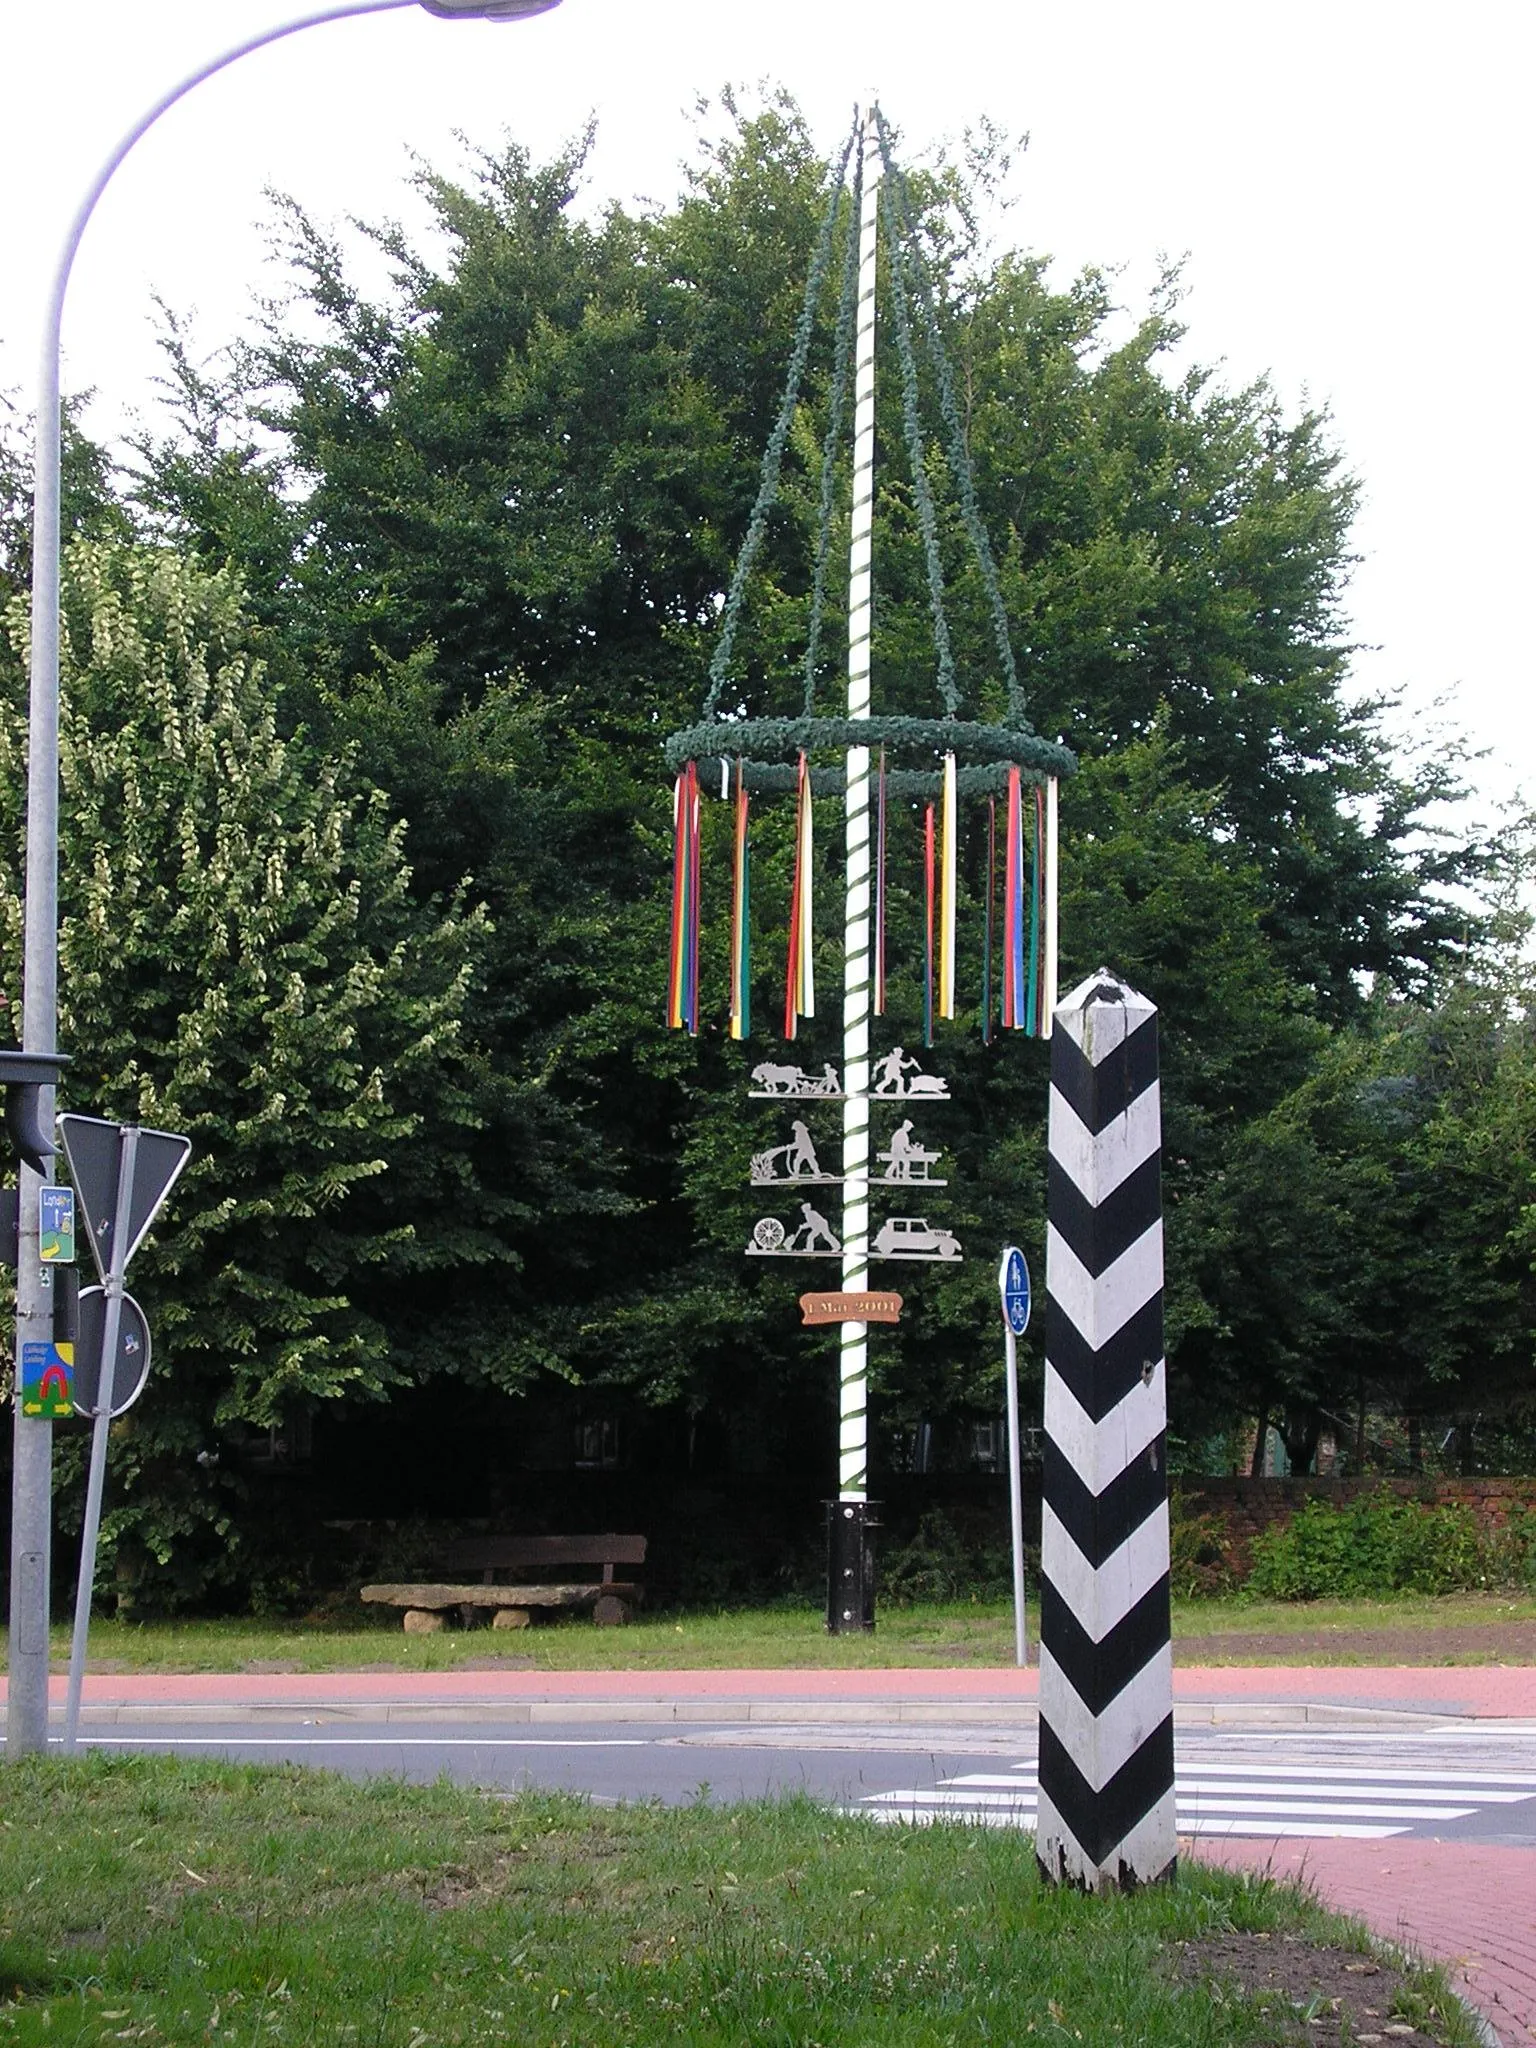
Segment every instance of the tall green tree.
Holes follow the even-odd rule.
[[[60,925],[60,1037],[72,1056],[67,1105],[188,1133],[195,1153],[164,1225],[134,1271],[154,1327],[159,1364],[114,1461],[115,1501],[106,1528],[127,1588],[167,1567],[172,1585],[194,1590],[250,1572],[240,1545],[238,1447],[253,1428],[290,1424],[328,1402],[380,1398],[406,1375],[426,1332],[405,1307],[425,1276],[510,1260],[495,1208],[476,1183],[470,1154],[485,1117],[486,1082],[462,1024],[487,943],[484,912],[464,900],[423,911],[381,797],[361,786],[349,761],[279,736],[232,577],[195,570],[164,551],[81,541],[67,555],[64,592]],[[17,599],[0,676],[0,951],[20,957],[26,614]],[[194,1462],[198,1452],[226,1455],[221,1473]]]
[[[79,537],[127,539],[137,530],[134,510],[125,500],[120,473],[107,450],[84,433],[78,421],[84,400],[70,395],[63,404],[61,430],[60,523],[63,540]],[[17,397],[0,391],[0,604],[29,588],[32,570],[32,453],[30,423]]]

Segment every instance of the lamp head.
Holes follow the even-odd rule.
[[[560,0],[420,0],[420,4],[435,15],[446,18],[460,17],[502,21],[514,20],[546,11],[560,4]]]

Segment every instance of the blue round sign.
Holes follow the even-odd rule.
[[[1022,1252],[1016,1246],[1005,1249],[1000,1276],[1000,1287],[1004,1317],[1009,1329],[1017,1336],[1023,1335],[1028,1325],[1031,1307],[1031,1293],[1028,1269]]]

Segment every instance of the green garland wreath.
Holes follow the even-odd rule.
[[[795,788],[799,754],[861,747],[928,754],[932,766],[887,768],[887,786],[893,795],[916,796],[932,794],[940,787],[942,757],[951,752],[967,761],[957,775],[958,792],[966,796],[996,794],[1005,786],[1007,768],[1016,764],[1030,783],[1074,774],[1077,762],[1071,750],[1027,730],[954,719],[926,719],[902,715],[879,715],[864,719],[821,717],[709,720],[674,732],[663,745],[666,762],[675,774],[691,759],[699,765],[701,787],[708,791],[722,775],[722,769],[741,759],[748,788],[758,792],[786,791]],[[831,795],[844,787],[844,768],[812,768],[814,794]]]

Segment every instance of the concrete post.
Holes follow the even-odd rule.
[[[1051,1057],[1040,1665],[1038,1859],[1046,1877],[1091,1888],[1132,1886],[1172,1874],[1176,1860],[1167,1486],[1158,1052],[1155,1006],[1102,969],[1071,993],[1055,1012]]]

